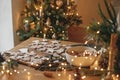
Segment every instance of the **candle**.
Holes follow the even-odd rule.
[[[42,6],[40,6],[39,14],[41,18],[42,15]]]
[[[42,10],[40,8],[39,14],[41,18],[42,15]]]
[[[44,28],[44,32],[43,36],[44,40],[46,38],[46,34],[48,29],[46,28]]]
[[[43,38],[46,39],[46,34],[43,34]]]
[[[3,70],[5,70],[5,66],[4,65],[2,66]]]
[[[67,0],[67,5],[69,5],[69,0]]]
[[[7,63],[5,62],[3,62],[2,64],[2,68],[4,71],[7,66]]]
[[[46,32],[47,34],[47,28],[44,28],[44,31],[43,38],[46,39],[46,34],[47,36]]]

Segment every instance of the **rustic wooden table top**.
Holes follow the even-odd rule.
[[[19,67],[16,68],[16,73],[11,74],[13,75],[0,74],[0,80],[74,80],[70,78],[71,76],[69,75],[73,73],[69,72],[65,72],[67,73],[65,75],[63,72],[59,72],[61,73],[61,76],[58,76],[58,72],[55,71],[51,72],[49,71],[52,76],[53,77],[48,77],[44,75],[44,71],[40,71],[36,70],[33,68],[28,66],[22,65],[20,63]],[[11,51],[15,51],[21,48],[23,48],[27,46],[29,44],[34,40],[41,40],[41,38],[36,38],[32,37],[27,40],[21,43],[12,49],[11,50]],[[100,77],[96,76],[88,76],[83,80],[100,80]],[[66,41],[61,41],[62,44],[70,45],[71,44],[77,44],[77,43]]]

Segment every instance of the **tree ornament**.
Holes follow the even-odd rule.
[[[61,38],[61,40],[67,40],[67,36],[64,34],[66,34],[65,31],[62,31]]]
[[[36,26],[34,22],[30,23],[30,28],[34,30],[35,30],[35,26]]]
[[[30,5],[31,5],[31,0],[27,0],[27,4]]]
[[[24,24],[24,28],[26,32],[29,32],[30,30],[30,25],[28,24]]]
[[[20,36],[20,32],[18,31],[16,31],[16,33],[19,37]]]
[[[56,20],[56,25],[59,25],[59,20]]]
[[[61,0],[56,0],[56,4],[59,8],[60,7],[63,5],[63,1]]]
[[[48,16],[46,23],[47,26],[50,26],[51,25],[51,21],[49,17]]]
[[[52,35],[52,39],[56,39],[56,34],[55,33]]]

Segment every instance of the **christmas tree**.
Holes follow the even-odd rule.
[[[68,35],[67,31],[68,27],[72,26],[73,25],[80,25],[78,24],[82,23],[81,16],[78,15],[76,7],[77,7],[77,6],[74,0],[28,0],[26,1],[27,3],[25,7],[24,11],[22,11],[21,16],[22,20],[18,30],[17,31],[18,36],[19,34],[20,40],[24,40],[27,39],[32,36],[36,37],[40,37],[50,39],[64,40],[68,40]]]
[[[116,12],[114,8],[110,2],[110,4],[106,1],[108,0],[103,0],[105,5],[108,16],[108,17],[105,15],[103,10],[102,9],[100,4],[98,4],[98,6],[99,14],[101,18],[101,22],[97,21],[93,22],[89,27],[88,25],[88,30],[91,34],[89,35],[92,35],[93,38],[97,39],[98,42],[103,43],[107,48],[110,44],[111,34],[116,33],[118,33],[117,28],[118,30],[117,26],[118,28],[117,17]]]
[[[101,60],[99,62],[99,66],[103,68],[107,68],[108,67],[109,51],[108,47],[109,49],[111,46],[110,45],[111,39],[111,35],[113,34],[117,34],[118,38],[114,39],[115,42],[116,40],[116,45],[111,47],[114,47],[116,48],[114,50],[114,55],[111,56],[114,56],[115,54],[115,57],[113,57],[113,63],[114,61],[113,65],[114,63],[114,68],[113,72],[117,74],[120,74],[120,32],[118,30],[118,25],[116,12],[114,8],[111,3],[109,5],[107,1],[108,0],[104,0],[104,2],[108,15],[108,17],[106,17],[106,16],[103,12],[101,7],[99,3],[98,7],[99,11],[101,19],[102,19],[102,22],[101,23],[97,21],[97,22],[92,23],[88,28],[88,30],[92,35],[92,37],[94,37],[99,41],[97,42],[105,43],[101,45],[103,46],[104,44],[106,49],[107,47],[108,52],[103,53],[101,56]],[[116,49],[118,48],[118,52]],[[115,47],[116,46],[118,47],[116,47]]]

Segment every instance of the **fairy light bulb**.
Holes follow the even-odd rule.
[[[89,59],[92,60],[92,58]]]
[[[51,67],[53,65],[50,64],[47,66]]]
[[[81,69],[81,65],[80,67],[77,69]]]
[[[87,41],[86,40],[84,44],[87,44],[89,42]]]
[[[61,63],[62,67],[64,64],[65,63]]]
[[[63,70],[64,70],[63,66],[62,69]]]
[[[93,69],[97,70],[99,68],[96,67]]]
[[[90,28],[90,26],[87,26],[87,30],[91,29]]]
[[[39,64],[36,64],[36,66],[39,66]]]
[[[101,32],[99,31],[95,32],[98,34]]]
[[[62,59],[65,60],[64,56]]]
[[[65,15],[65,13],[62,14]]]
[[[74,51],[70,51],[73,53],[74,53]]]
[[[99,70],[103,71],[105,69],[102,68]]]
[[[77,16],[80,14],[76,13]]]
[[[1,71],[2,74],[4,74],[4,71]]]
[[[94,46],[95,49],[98,47]]]
[[[14,72],[17,72],[17,70],[14,70]]]
[[[17,71],[17,75],[18,74],[21,72]]]
[[[51,4],[51,7],[54,8],[55,6]]]
[[[94,56],[97,57],[96,53]]]
[[[65,66],[67,66],[67,63],[64,63]]]
[[[66,13],[67,16],[70,14]]]
[[[12,60],[9,59],[6,61],[10,62]]]
[[[85,59],[88,59],[88,57],[85,57]]]
[[[68,9],[71,9],[71,6],[68,6]]]
[[[59,9],[59,7],[56,7],[56,9]]]
[[[10,76],[11,75],[14,73],[10,72]]]
[[[72,63],[74,60],[75,59],[71,59]]]
[[[30,20],[25,20],[25,23],[28,23],[29,21]]]
[[[119,78],[119,75],[116,75],[117,78]]]
[[[32,73],[28,72],[27,71],[27,75],[30,75]]]
[[[77,55],[73,56],[76,58],[77,58]]]
[[[80,67],[82,66],[81,62],[80,65],[79,63]]]
[[[27,69],[24,69],[24,71],[27,71]]]
[[[97,22],[97,24],[100,24],[100,22]]]
[[[9,71],[11,70],[6,70],[7,73],[11,72]]]
[[[83,79],[84,79],[87,77],[85,76],[80,77]]]
[[[78,74],[74,74],[75,78],[77,75]]]
[[[33,61],[31,64],[32,65],[34,65]]]
[[[61,75],[59,72],[58,76],[60,77]]]

